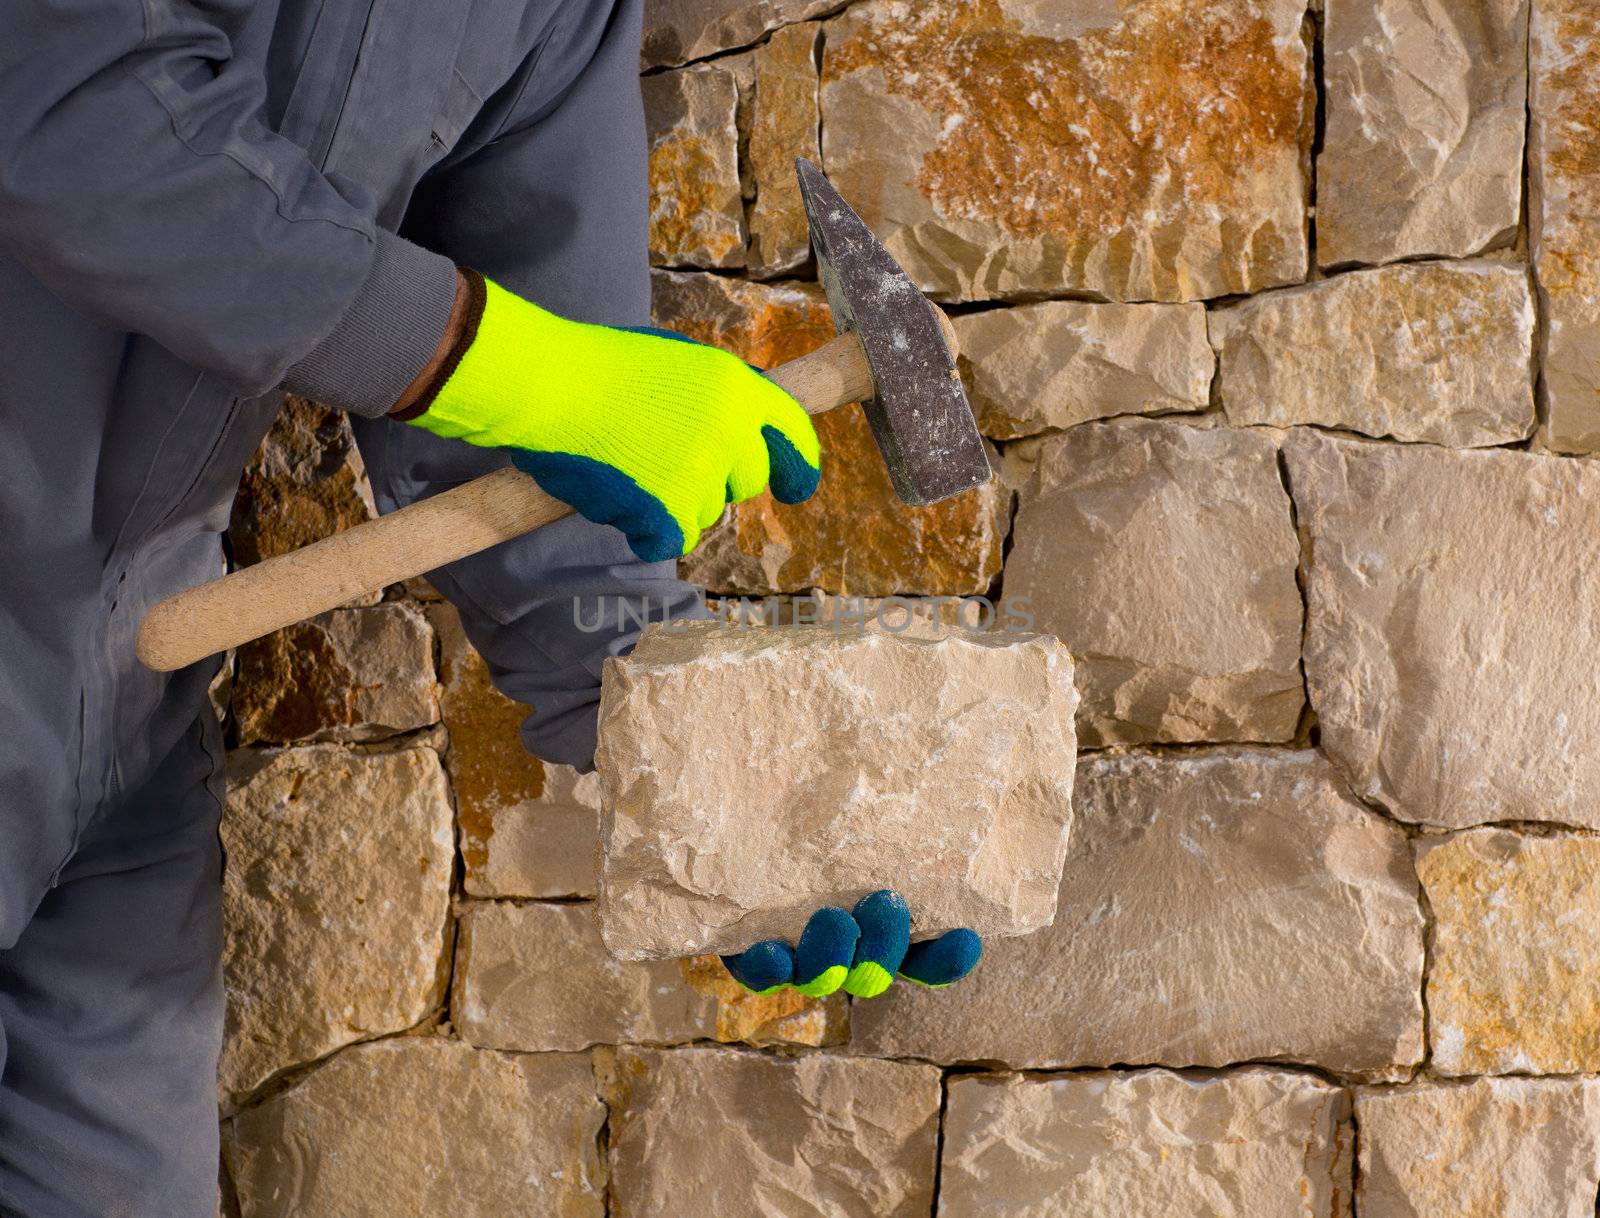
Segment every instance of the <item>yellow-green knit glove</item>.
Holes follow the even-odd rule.
[[[578,323],[557,316],[479,277],[472,277],[477,326],[471,324],[425,411],[406,420],[443,437],[512,450],[515,464],[588,519],[620,528],[640,560],[655,561],[688,554],[729,503],[752,498],[770,483],[775,499],[800,503],[814,492],[820,473],[820,446],[808,416],[790,396],[733,355],[663,331],[633,330]]]

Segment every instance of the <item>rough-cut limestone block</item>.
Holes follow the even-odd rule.
[[[1011,497],[998,481],[929,507],[909,507],[897,497],[863,413],[852,405],[815,419],[824,453],[821,484],[813,498],[803,505],[783,506],[765,494],[731,509],[722,525],[708,531],[699,548],[680,565],[684,577],[715,592],[747,595],[804,592],[815,588],[861,596],[908,594],[961,595],[986,592],[1000,568]],[[715,275],[658,273],[654,278],[656,323],[733,351],[759,367],[771,367],[810,352],[833,336],[834,327],[820,288],[810,284],[757,285]]]
[[[1534,429],[1532,350],[1535,316],[1528,276],[1524,266],[1479,262],[1410,264],[1344,274],[1301,288],[1267,294],[1210,314],[1211,334],[1220,356],[1220,395],[1230,423],[1285,427],[1305,423],[1454,446],[1494,445],[1525,439]]]
[[[376,509],[346,413],[291,396],[285,402],[270,432],[244,470],[229,530],[234,561],[242,567],[289,552],[377,516]]]
[[[818,15],[839,6],[839,0],[646,0],[644,17],[643,66],[675,65],[755,43],[768,31]]]
[[[596,1143],[607,1118],[587,1055],[489,1053],[435,1037],[404,1037],[345,1050],[293,1088],[234,1118],[225,1131],[229,1165],[245,1218],[388,1218],[400,1215],[448,1215],[452,1218],[505,1218],[509,1215],[560,1215],[564,1218],[603,1218],[606,1171]]]
[[[1329,0],[1325,21],[1326,130],[1317,165],[1317,254],[1322,266],[1351,262],[1377,263],[1418,256],[1465,256],[1512,239],[1519,220],[1526,103],[1527,0],[1465,0],[1443,5],[1431,0]]]
[[[1600,160],[1594,153],[1600,142],[1600,100],[1593,85],[1600,70],[1600,10],[1589,0],[1533,0],[1530,42],[1529,232],[1532,257],[1543,304],[1545,335],[1542,365],[1547,423],[1542,434],[1547,444],[1556,451],[1582,453],[1600,451],[1600,249]]]
[[[228,860],[224,879],[226,1030],[220,1073],[224,1095],[235,1100],[284,1068],[314,1060],[349,1042],[414,1026],[442,999],[446,965],[444,951],[454,847],[449,792],[436,754],[427,748],[359,755],[325,745],[286,751],[234,753],[229,760],[227,813],[221,827]]]
[[[1566,834],[1534,838],[1503,829],[1482,829],[1419,844],[1417,869],[1435,918],[1428,986],[1428,1004],[1434,1069],[1441,1074],[1593,1072],[1600,1069],[1600,839]]]
[[[1081,702],[1078,727],[1085,746],[1217,740],[1278,741],[1293,738],[1304,698],[1298,661],[1303,607],[1295,576],[1299,547],[1273,441],[1260,433],[1132,419],[1085,425],[1043,441],[1032,477],[1022,492],[1003,584],[1007,601],[1026,600],[1042,630],[1055,634],[1076,657]]]
[[[1194,300],[1303,280],[1308,267],[1306,159],[1312,128],[1302,0],[1134,0],[1047,4],[1034,0],[867,0],[829,25],[823,67],[824,163],[834,182],[918,283],[941,296],[978,299],[1061,289],[1089,290],[1117,300]]]
[[[1127,304],[1054,301],[962,316],[953,320],[961,344],[961,365],[971,401],[985,435],[1009,439],[1121,414],[1201,411],[1207,407],[1215,359],[1207,343],[1205,309],[1197,304]]]
[[[1365,1074],[1413,1064],[1422,1057],[1423,921],[1405,835],[1355,802],[1324,759],[1314,753],[1228,749],[1170,757],[1087,758],[1079,766],[1075,828],[1054,925],[1029,937],[991,943],[974,975],[950,990],[930,992],[907,986],[853,1009],[852,1048],[866,1054],[925,1057],[939,1062],[996,1061],[1020,1068],[1099,1066],[1121,1063],[1211,1066],[1270,1057]]]
[[[750,242],[748,256],[750,274],[766,278],[804,266],[810,254],[809,231],[794,166],[797,156],[819,162],[819,85],[816,52],[820,27],[812,22],[776,30],[769,42],[751,52],[752,84],[749,103],[746,194],[754,192],[747,209]]]
[[[1296,433],[1283,445],[1300,524],[1309,541],[1308,622],[1304,659],[1310,697],[1320,720],[1322,746],[1364,795],[1405,820],[1454,827],[1518,818],[1600,826],[1600,707],[1593,667],[1584,661],[1600,632],[1600,590],[1590,577],[1600,532],[1600,470],[1587,463],[1513,452],[1454,452],[1427,446],[1381,445]]]
[[[456,801],[465,889],[472,896],[526,898],[591,897],[595,894],[599,846],[599,780],[562,765],[542,762],[525,752],[519,728],[530,708],[501,694],[491,683],[486,665],[468,641],[453,606],[431,605],[427,612],[440,644],[441,717],[450,736],[446,764]]]
[[[843,1044],[849,1037],[849,1006],[842,990],[824,999],[811,999],[788,988],[769,993],[754,993],[733,980],[716,954],[686,958],[679,963],[686,984],[717,1000],[715,1039],[724,1043],[745,1042],[758,1045],[785,1044],[816,1046]]]
[[[1600,1169],[1600,1085],[1591,1079],[1483,1078],[1460,1084],[1422,1080],[1403,1087],[1356,1088],[1354,1109],[1359,1142],[1358,1209],[1363,1218],[1593,1218]]]
[[[1346,1218],[1349,1199],[1349,1158],[1341,1124],[1349,1105],[1344,1091],[1309,1075],[1252,1069],[1195,1079],[1163,1070],[1045,1077],[957,1076],[950,1080],[940,1175],[940,1218],[972,1218],[1003,1213],[1008,1218],[1062,1218],[1068,1214],[1134,1218],[1195,1214],[1218,1218]]]
[[[415,606],[401,603],[334,610],[240,646],[232,702],[241,743],[294,743],[310,741],[369,741],[429,726],[439,720],[440,712],[433,656],[433,630]]]
[[[1051,921],[1071,820],[1075,695],[1070,657],[1054,641],[1031,635],[968,634],[936,640],[815,630],[730,629],[715,622],[648,631],[630,657],[606,661],[597,762],[604,786],[599,914],[606,945],[623,959],[737,951],[768,937],[795,939],[818,904],[850,905],[873,890],[892,887],[906,896],[923,936],[966,925],[985,936],[1026,934]]]
[[[745,257],[744,215],[738,168],[737,85],[733,74],[722,67],[697,67],[645,77],[641,82],[649,130],[650,250],[652,264],[727,268],[743,265]]]
[[[617,1051],[607,1098],[611,1104],[611,1171],[614,1218],[699,1214],[781,1218],[827,1214],[831,1218],[907,1218],[927,1215],[932,1207],[940,1088],[940,1072],[932,1066],[815,1054],[789,1059],[719,1048],[659,1050],[625,1048]]]

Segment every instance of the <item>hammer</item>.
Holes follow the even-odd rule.
[[[956,369],[954,331],[816,166],[801,158],[797,168],[811,240],[838,336],[819,349],[765,374],[814,415],[860,400],[898,496],[912,506],[933,503],[985,483],[992,477],[985,449]],[[542,527],[574,511],[542,490],[530,476],[508,467],[295,551],[248,567],[165,599],[146,614],[137,636],[137,656],[151,670],[171,671]]]

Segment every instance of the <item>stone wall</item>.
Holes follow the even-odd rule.
[[[1591,588],[1599,529],[1600,295],[1600,19],[1587,0],[1135,0],[653,0],[645,46],[657,318],[765,364],[799,355],[830,335],[790,167],[795,154],[818,159],[909,270],[954,312],[972,396],[1005,478],[984,492],[919,511],[897,506],[858,411],[821,421],[829,465],[812,504],[741,504],[684,568],[719,595],[1017,596],[1075,655],[1080,695],[1076,827],[1053,928],[996,944],[963,986],[854,1004],[742,996],[713,959],[622,965],[605,956],[593,915],[596,782],[519,752],[517,707],[495,694],[450,609],[417,583],[242,649],[231,688],[224,1207],[248,1215],[1034,1214],[1552,1218],[1594,1214],[1600,1172],[1600,599]],[[358,463],[338,416],[294,402],[249,472],[233,536],[236,556],[250,562],[371,515]]]

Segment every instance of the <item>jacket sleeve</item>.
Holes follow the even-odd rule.
[[[416,194],[403,231],[540,304],[576,319],[608,324],[640,324],[649,320],[646,141],[638,78],[640,0],[572,0],[568,28],[588,44],[544,47],[539,68],[562,76],[529,83],[520,109],[484,147],[434,173]],[[431,582],[459,608],[468,637],[485,658],[497,687],[534,708],[522,731],[528,750],[548,760],[591,769],[603,660],[630,651],[646,621],[707,616],[698,590],[678,580],[674,563],[640,563],[617,530],[572,517],[430,574]],[[388,421],[355,420],[380,509],[387,511],[503,465],[504,457]]]
[[[205,16],[211,6],[200,0],[9,0],[0,6],[0,242],[58,296],[113,328],[150,336],[187,363],[255,394],[280,386],[359,413],[381,415],[425,365],[444,334],[456,285],[451,261],[375,227],[372,204],[358,189],[323,176],[300,148],[273,133],[264,120],[265,83],[258,65],[234,57],[228,36]]]

